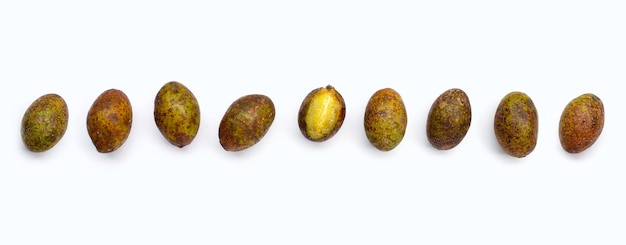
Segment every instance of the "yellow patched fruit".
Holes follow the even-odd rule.
[[[345,118],[346,108],[344,100],[340,93],[338,93],[336,89],[330,85],[315,89],[308,94],[303,101],[299,110],[298,117],[298,123],[301,133],[309,140],[317,142],[322,142],[327,140],[335,135],[341,127]]]

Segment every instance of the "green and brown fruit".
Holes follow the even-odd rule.
[[[87,119],[87,128],[89,136],[97,151],[101,153],[109,153],[118,149],[126,140],[130,134],[132,123],[132,108],[129,99],[123,91],[116,89],[109,89],[99,95],[93,103],[88,112]]]
[[[427,138],[432,146],[440,150],[447,150],[455,147],[463,140],[469,129],[472,117],[469,99],[466,93],[462,89],[453,88],[444,92],[435,100],[430,109],[427,120],[426,129]]]
[[[370,98],[365,109],[364,124],[365,131],[367,138],[372,145],[379,150],[384,151],[390,151],[399,145],[404,137],[407,125],[407,114],[405,106],[400,94],[391,88],[385,88],[375,92]]]
[[[538,133],[538,114],[535,105],[529,96],[522,92],[515,91],[506,95],[499,104],[496,111],[494,121],[494,128],[496,139],[503,150],[508,154],[515,157],[521,158],[526,156],[532,152],[536,146]]]
[[[219,142],[226,151],[240,151],[248,148],[258,143],[266,134],[274,121],[275,115],[275,108],[271,99],[267,96],[259,94],[252,94],[241,97],[233,102],[226,111],[220,123],[218,134]]]
[[[345,117],[346,109],[344,99],[333,86],[329,85],[328,86],[315,89],[308,94],[303,101],[299,110],[298,117],[298,123],[301,133],[309,140],[317,142],[322,142],[327,140],[336,134],[341,127]]]
[[[58,143],[65,134],[68,124],[68,108],[64,99],[60,96],[56,94],[45,94],[34,101],[27,109],[23,116],[21,124],[21,137],[27,149],[33,152],[43,152],[49,150]]]
[[[587,93],[575,98],[567,104],[562,113],[559,125],[559,136],[562,147],[566,152],[573,153],[579,153],[587,149],[593,145],[599,137],[603,129],[604,123],[604,109],[603,102],[595,94]]]
[[[190,144],[197,134],[200,124],[200,113],[199,104],[194,94],[185,86],[179,82],[175,81],[171,81],[162,86],[155,97],[154,104],[154,119],[157,127],[163,136],[172,144],[180,148]]]

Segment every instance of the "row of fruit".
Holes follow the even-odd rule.
[[[235,100],[226,111],[220,122],[218,135],[220,144],[226,151],[241,151],[258,143],[268,131],[274,120],[275,108],[271,98],[260,94],[250,94]],[[191,143],[197,134],[200,123],[200,111],[197,99],[187,87],[175,80],[162,86],[154,99],[154,119],[159,132],[172,144],[181,148]],[[494,119],[494,130],[497,140],[505,153],[518,158],[524,157],[533,151],[537,142],[538,126],[537,110],[529,96],[522,92],[515,91],[504,96],[498,105]],[[128,98],[120,89],[109,89],[98,96],[88,111],[86,123],[89,136],[97,151],[103,153],[113,152],[123,145],[129,135],[132,124],[132,108]],[[438,150],[447,150],[456,147],[464,138],[470,127],[472,114],[468,96],[462,89],[453,88],[442,93],[433,103],[428,114],[426,129],[428,141]],[[377,91],[371,96],[367,104],[364,117],[364,129],[368,140],[378,150],[389,151],[395,148],[403,139],[407,125],[407,112],[401,96],[392,88],[385,88]],[[46,94],[35,100],[24,113],[21,125],[21,136],[26,147],[32,152],[43,152],[49,150],[61,140],[68,126],[68,108],[63,98],[56,94]],[[604,124],[604,109],[602,101],[596,95],[588,93],[575,98],[567,104],[561,116],[559,126],[559,139],[564,150],[571,153],[579,153],[593,145],[600,135]],[[342,126],[346,111],[344,99],[334,87],[330,85],[312,90],[304,99],[298,113],[298,123],[301,133],[310,141],[323,142],[334,136]]]

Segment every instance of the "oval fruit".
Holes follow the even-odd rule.
[[[440,150],[447,150],[453,148],[459,144],[468,132],[471,122],[471,108],[468,96],[463,90],[454,88],[448,90],[443,93],[435,100],[430,109],[427,120],[426,131],[427,137],[432,146]]]
[[[218,135],[220,143],[226,151],[240,151],[248,148],[256,144],[265,136],[273,122],[275,115],[275,108],[271,99],[265,95],[255,94],[242,96],[231,104],[225,113],[220,123]]]
[[[595,143],[602,131],[604,124],[604,110],[603,103],[600,98],[593,94],[587,93],[575,98],[567,104],[561,115],[559,126],[559,136],[562,147],[566,152],[573,153],[579,153],[585,150]]]
[[[369,141],[373,146],[382,151],[390,151],[399,145],[403,138],[406,130],[407,122],[407,114],[405,106],[401,97],[396,91],[390,88],[384,88],[374,93],[370,98],[366,107],[364,119],[364,126],[366,135]]]
[[[506,153],[512,156],[520,158],[525,157],[533,151],[537,143],[538,127],[538,114],[535,105],[527,94],[520,92],[511,92],[504,97],[498,106],[495,114],[494,125],[495,135],[499,144]]]
[[[155,97],[154,104],[154,119],[157,127],[163,136],[172,144],[180,148],[190,144],[197,134],[200,124],[200,113],[199,104],[195,96],[187,87],[180,83],[175,81],[171,81],[162,86]]]
[[[45,94],[34,101],[27,109],[23,116],[21,124],[21,135],[23,142],[28,149],[33,152],[43,152],[49,150],[59,142],[65,133],[68,125],[68,108],[66,103],[62,97],[56,94]]]
[[[129,136],[132,124],[132,108],[127,96],[122,91],[115,89],[109,89],[99,95],[93,103],[88,112],[87,119],[87,127],[88,133],[97,151],[101,153],[108,153],[117,150],[126,140]]]
[[[345,116],[346,109],[343,97],[330,85],[315,89],[308,94],[303,101],[299,110],[298,117],[298,123],[301,133],[309,140],[317,142],[322,142],[334,136],[342,126]]]

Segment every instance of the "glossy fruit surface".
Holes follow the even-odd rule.
[[[98,96],[92,105],[88,112],[87,119],[87,131],[97,151],[101,153],[109,153],[114,151],[121,147],[128,137],[131,130],[133,114],[131,105],[129,100],[125,93],[117,89],[109,89]]]
[[[172,144],[180,148],[189,145],[196,136],[200,125],[200,111],[199,104],[195,96],[187,87],[180,83],[175,81],[171,81],[162,86],[155,97],[154,104],[154,119],[157,127],[163,136]]]

